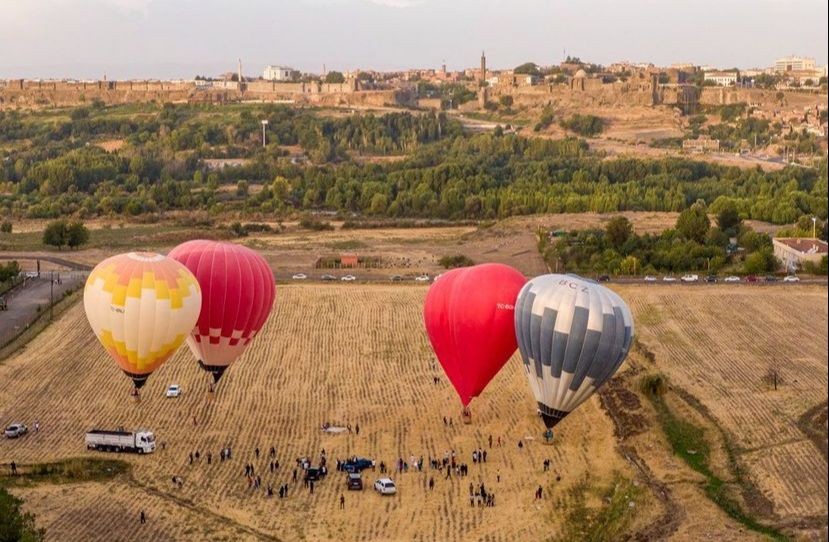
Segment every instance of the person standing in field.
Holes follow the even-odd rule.
[[[140,524],[145,524],[146,522],[146,516],[144,511],[142,509],[140,512],[139,518]]]
[[[343,494],[341,494],[339,501],[340,505],[340,509],[344,509],[345,507],[345,498]]]

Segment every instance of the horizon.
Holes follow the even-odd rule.
[[[253,0],[238,8],[222,0],[208,0],[197,4],[191,0],[36,0],[2,6],[7,15],[0,20],[0,79],[192,79],[197,75],[212,76],[235,70],[240,57],[246,77],[259,76],[266,65],[287,65],[303,72],[370,70],[388,72],[412,69],[439,69],[444,60],[451,72],[477,67],[482,49],[486,51],[488,68],[505,71],[525,62],[555,66],[568,55],[602,65],[625,61],[666,66],[677,63],[746,69],[770,67],[776,58],[792,55],[814,58],[818,66],[827,66],[829,6],[814,0],[796,0],[792,2],[738,0],[690,2],[684,0],[664,5],[645,0],[633,0],[622,5],[604,0],[589,0],[578,5],[564,1],[519,0],[509,3],[502,0],[461,0],[449,3],[438,0],[302,0],[285,4]],[[742,24],[747,6],[751,8],[751,24]],[[590,14],[599,11],[605,14],[600,20]],[[758,34],[764,40],[752,42]]]

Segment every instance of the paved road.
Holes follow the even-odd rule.
[[[85,272],[67,272],[59,273],[55,272],[53,276],[57,279],[60,278],[60,283],[50,284],[50,273],[42,273],[40,278],[27,279],[25,283],[15,288],[10,292],[6,294],[7,310],[0,312],[0,347],[5,345],[29,326],[39,314],[38,307],[43,311],[48,311],[51,287],[55,288],[51,293],[56,301],[60,299],[63,293],[80,285],[85,279]]]

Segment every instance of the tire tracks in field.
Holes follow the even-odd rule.
[[[157,489],[146,484],[140,481],[130,472],[126,477],[129,482],[140,488],[144,491],[162,499],[189,510],[195,513],[208,516],[222,524],[235,528],[262,540],[266,540],[272,542],[282,542],[281,539],[252,527],[237,522],[227,517],[212,511],[203,508],[193,503],[186,499],[172,495],[162,490]]]

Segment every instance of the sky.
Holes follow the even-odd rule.
[[[568,54],[586,61],[607,64],[615,61],[652,62],[658,65],[685,62],[722,67],[762,67],[771,65],[775,58],[791,54],[814,57],[820,66],[827,64],[829,1],[815,0],[0,0],[0,78],[71,78],[86,79],[183,78],[234,71],[241,57],[244,75],[259,75],[266,64],[288,65],[303,71],[370,69],[438,68],[445,61],[449,70],[478,66],[481,50],[485,50],[489,68],[511,68],[528,60],[543,65],[559,63]]]

